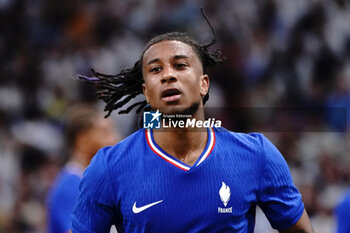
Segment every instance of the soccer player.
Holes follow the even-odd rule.
[[[255,210],[257,205],[261,207],[273,227],[281,232],[314,232],[303,204],[300,193],[294,185],[287,165],[281,154],[266,137],[260,134],[247,134],[231,132],[223,128],[209,127],[203,130],[188,128],[173,127],[169,129],[140,129],[116,145],[101,149],[92,160],[82,179],[78,200],[72,214],[71,229],[73,233],[90,232],[107,232],[112,224],[116,225],[118,232],[243,232],[254,232]],[[133,107],[140,105],[139,109],[149,104],[152,110],[156,111],[153,116],[157,118],[159,113],[192,115],[191,120],[205,121],[203,106],[208,99],[209,79],[205,69],[223,60],[219,52],[212,53],[208,49],[215,41],[202,46],[185,33],[174,32],[160,35],[150,40],[140,58],[132,68],[123,70],[117,75],[105,75],[94,71],[95,77],[81,77],[86,81],[95,85],[101,98],[107,103],[106,108],[108,113],[123,106],[132,98],[143,93],[146,100],[132,105],[121,113],[129,112]]]
[[[348,190],[344,198],[336,208],[335,211],[337,223],[337,233],[349,233],[350,231],[350,220],[349,222],[350,216],[350,190]]]
[[[118,136],[115,130],[113,122],[109,119],[104,119],[102,115],[90,105],[78,105],[71,108],[67,113],[66,132],[68,146],[71,150],[72,155],[57,177],[48,195],[48,232],[53,233],[64,233],[69,231],[70,217],[72,211],[79,192],[78,188],[83,172],[93,156],[102,147],[115,144],[117,141]]]

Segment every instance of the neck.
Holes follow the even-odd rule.
[[[168,153],[183,162],[191,166],[195,163],[200,155],[204,149],[206,145],[208,138],[207,130],[204,128],[184,128],[173,127],[165,129],[163,128],[153,130],[154,139],[159,146]],[[204,121],[204,112],[202,108],[194,114],[192,118]]]
[[[72,162],[78,163],[79,164],[83,167],[85,168],[89,165],[91,158],[90,160],[90,156],[87,156],[88,152],[76,149],[74,150],[73,150],[71,159],[69,160]]]

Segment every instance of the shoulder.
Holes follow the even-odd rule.
[[[121,153],[127,151],[134,150],[132,149],[137,149],[137,146],[145,142],[145,131],[144,129],[140,129],[138,130],[121,141],[114,146],[110,148],[110,153]]]
[[[271,146],[274,147],[270,140],[263,134],[258,132],[247,133],[233,132],[222,127],[220,128],[215,128],[215,133],[217,137],[226,142],[232,142],[240,144],[244,144],[248,146],[259,147],[263,148],[264,149],[269,149]]]
[[[218,144],[227,144],[232,145],[239,146],[243,148],[253,150],[251,149],[258,150],[262,149],[264,145],[264,141],[268,140],[263,134],[259,133],[244,133],[232,132],[222,127],[220,128],[215,128],[215,135],[218,140],[217,141]]]
[[[261,133],[254,132],[252,133],[248,133],[234,132],[227,129],[223,127],[219,127],[221,128],[214,128],[215,134],[219,136],[237,140],[241,141],[252,142],[258,142],[262,138],[266,137]]]
[[[136,151],[140,150],[140,146],[145,142],[145,133],[144,129],[140,129],[135,132],[124,139],[115,145],[113,146],[108,146],[101,149],[98,152],[94,157],[93,160],[103,160],[108,163],[121,158],[125,156],[124,155],[128,153],[129,154],[133,152],[138,152]]]
[[[233,132],[221,127],[222,128],[216,128],[215,130],[217,141],[216,139],[216,144],[221,152],[227,152],[227,151],[231,154],[235,154],[235,156],[242,157],[245,161],[250,159],[254,163],[256,163],[263,167],[267,164],[275,164],[278,166],[280,165],[286,167],[286,163],[282,155],[276,147],[272,143],[268,138],[261,133],[241,133]]]
[[[128,161],[140,154],[140,150],[142,150],[142,146],[145,142],[145,134],[144,129],[140,129],[118,143],[113,146],[108,146],[100,149],[97,153],[92,159],[89,165],[84,173],[84,177],[89,176],[106,176],[110,171],[109,167],[117,171],[119,166],[120,167]]]

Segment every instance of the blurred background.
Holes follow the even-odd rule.
[[[46,232],[46,196],[52,181],[67,157],[63,135],[65,127],[64,114],[70,105],[83,102],[97,105],[103,112],[103,103],[97,100],[92,89],[76,80],[77,74],[91,75],[90,68],[104,73],[115,74],[123,68],[132,66],[139,57],[145,43],[155,35],[170,31],[186,31],[203,44],[213,39],[210,29],[201,15],[199,10],[202,6],[218,34],[216,47],[227,57],[227,62],[210,70],[211,83],[210,98],[206,106],[217,108],[218,117],[228,129],[241,132],[262,131],[280,150],[289,164],[295,183],[303,195],[304,202],[316,232],[322,233],[335,232],[334,209],[350,185],[349,133],[350,79],[350,2],[345,0],[265,0],[223,0],[219,1],[201,0],[83,0],[0,0],[0,232]],[[304,119],[282,113],[279,118],[264,120],[265,112],[279,107],[293,107],[310,110],[321,107],[322,111]],[[137,129],[137,116],[132,112],[128,115],[111,114],[117,125],[116,129],[124,138]],[[257,216],[256,232],[274,232],[259,210]],[[264,110],[255,114],[238,109],[260,109]],[[344,109],[340,116],[331,109]]]

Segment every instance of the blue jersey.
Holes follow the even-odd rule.
[[[71,226],[73,233],[86,232],[108,232],[111,225],[115,224],[119,232],[253,232],[256,205],[260,206],[274,228],[279,229],[285,229],[296,223],[302,215],[304,208],[300,194],[294,185],[287,165],[279,151],[262,134],[252,134],[234,133],[221,128],[210,129],[208,131],[207,145],[195,164],[191,167],[168,154],[157,145],[153,137],[152,130],[146,129],[139,130],[113,147],[106,147],[98,152],[85,172],[80,188],[80,194],[71,218]]]
[[[335,211],[336,211],[337,223],[338,226],[337,233],[349,233],[350,231],[350,221],[349,223],[350,215],[350,190],[349,190],[346,195],[345,197],[337,207]]]
[[[70,227],[70,217],[75,204],[75,202],[79,194],[79,185],[83,171],[81,167],[76,164],[72,163],[68,163],[61,171],[58,175],[48,195],[47,201],[48,217],[48,233],[64,233],[69,231]]]

